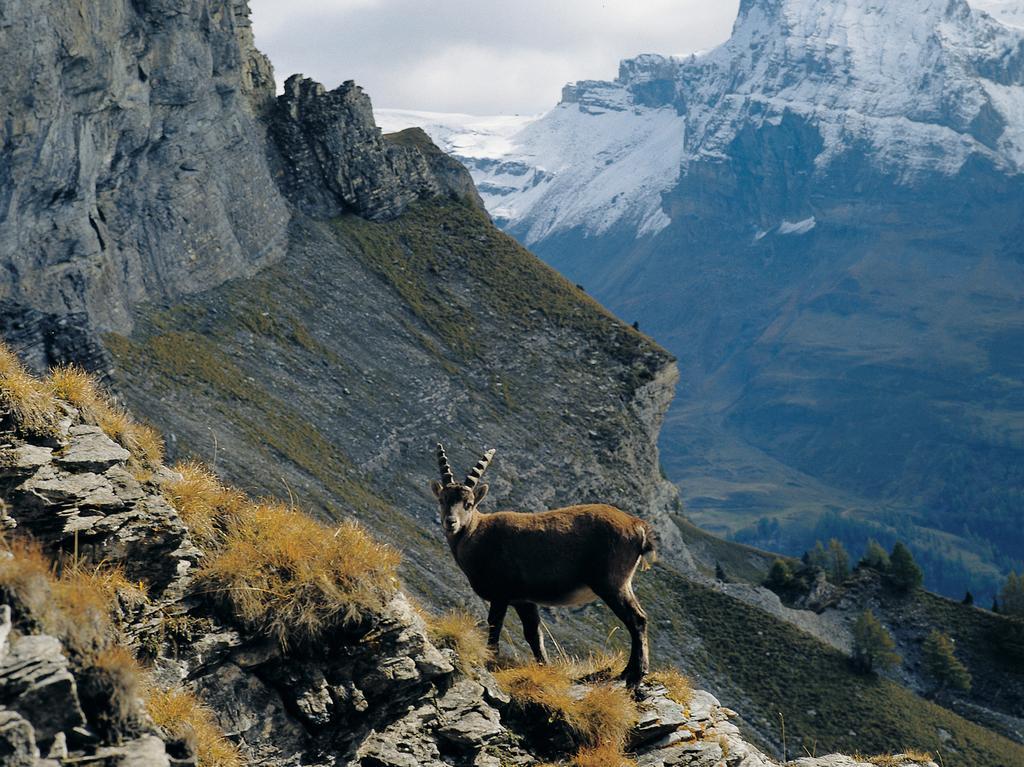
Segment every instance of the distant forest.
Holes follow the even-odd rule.
[[[942,497],[951,499],[948,504],[936,504],[927,520],[935,529],[924,528],[905,512],[886,512],[873,519],[857,519],[831,511],[823,513],[811,524],[781,524],[777,518],[762,517],[757,524],[739,531],[732,538],[737,541],[797,557],[812,549],[818,541],[840,540],[856,563],[872,538],[889,550],[898,541],[906,542],[924,573],[924,584],[927,589],[959,600],[969,590],[982,606],[988,606],[1003,586],[1009,573],[1024,570],[1024,530],[1021,521],[1024,500],[1019,489],[992,486],[985,504],[967,506],[968,492],[956,493],[945,487]],[[962,539],[951,539],[945,532],[956,534]]]

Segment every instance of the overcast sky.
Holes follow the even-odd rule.
[[[351,78],[364,87],[377,107],[485,114],[530,114],[545,111],[558,101],[563,83],[583,79],[612,79],[620,59],[646,52],[681,54],[712,47],[727,39],[740,0],[289,0],[250,0],[257,46],[272,59],[279,82],[298,71],[331,87]]]

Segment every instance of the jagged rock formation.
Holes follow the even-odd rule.
[[[67,406],[57,433],[48,443],[28,442],[6,430],[2,468],[5,526],[18,535],[33,535],[52,553],[71,551],[76,542],[85,561],[123,567],[152,586],[149,599],[124,616],[129,648],[151,660],[158,684],[186,684],[200,695],[245,757],[264,765],[358,765],[362,767],[414,767],[528,765],[538,761],[528,748],[532,730],[550,725],[535,721],[524,725],[508,713],[509,699],[484,669],[458,670],[454,653],[432,645],[425,626],[403,593],[397,590],[378,615],[328,637],[315,651],[285,650],[274,640],[242,629],[190,584],[201,553],[158,487],[161,481],[174,480],[173,472],[158,466],[151,476],[127,481],[129,453]],[[11,639],[11,607],[0,605],[0,754],[6,766],[48,767],[62,760],[154,767],[194,764],[196,754],[144,720],[135,736],[120,744],[106,743],[94,726],[104,713],[79,696],[82,680],[71,673],[60,641],[51,635],[26,633],[26,614],[14,614],[21,633]],[[774,767],[778,765],[745,740],[729,719],[736,716],[708,693],[697,691],[685,706],[671,699],[663,686],[646,687],[629,747],[642,767]],[[797,762],[804,767],[863,764],[835,757]],[[895,759],[894,766],[918,763]]]
[[[372,105],[360,87],[349,81],[329,92],[320,84],[298,75],[288,78],[272,113],[270,131],[280,156],[277,165],[282,190],[300,211],[316,218],[331,218],[350,210],[374,220],[395,218],[415,199],[443,196],[472,199],[482,205],[464,171],[452,173],[450,177],[436,174],[427,155],[413,142],[396,143],[383,139],[374,121]],[[427,138],[421,145],[432,146]],[[435,150],[433,156],[446,157]]]

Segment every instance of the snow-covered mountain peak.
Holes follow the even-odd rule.
[[[737,158],[736,143],[753,132],[799,130],[801,161],[820,174],[853,152],[896,183],[907,184],[926,174],[955,175],[972,156],[1014,175],[1024,169],[1024,32],[988,15],[1024,10],[1024,0],[983,0],[972,5],[960,0],[743,0],[730,40],[710,52],[682,57],[646,54],[622,61],[615,81],[581,81],[565,86],[560,104],[542,117],[501,123],[494,118],[433,116],[424,127],[439,143],[467,163],[492,214],[529,244],[576,227],[597,235],[618,224],[648,235],[670,222],[661,198],[698,164]]]
[[[689,105],[690,151],[714,157],[734,139],[739,126],[779,120],[787,112],[813,123],[824,139],[818,165],[825,165],[856,142],[869,144],[877,161],[905,179],[919,172],[955,172],[972,153],[987,154],[997,163],[1016,170],[1024,160],[1024,147],[1019,130],[1004,130],[1021,103],[1024,69],[1021,65],[1023,35],[972,9],[962,0],[905,0],[895,3],[882,0],[744,0],[730,40],[704,57],[681,65],[681,99]]]
[[[1024,28],[1024,0],[970,0],[970,5],[975,8],[986,12],[1004,24],[1015,27]]]

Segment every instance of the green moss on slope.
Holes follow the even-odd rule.
[[[465,285],[474,284],[474,303],[529,330],[542,328],[546,324],[579,331],[584,338],[591,339],[595,349],[608,354],[627,368],[620,381],[631,389],[646,382],[671,357],[647,338],[615,318],[600,305],[530,253],[509,236],[497,230],[481,210],[453,201],[433,201],[416,204],[397,221],[383,223],[368,221],[353,215],[336,220],[335,227],[342,238],[355,246],[351,250],[367,266],[393,287],[416,316],[442,340],[458,361],[465,362],[481,354],[480,342],[474,333],[478,320],[462,293]]]

